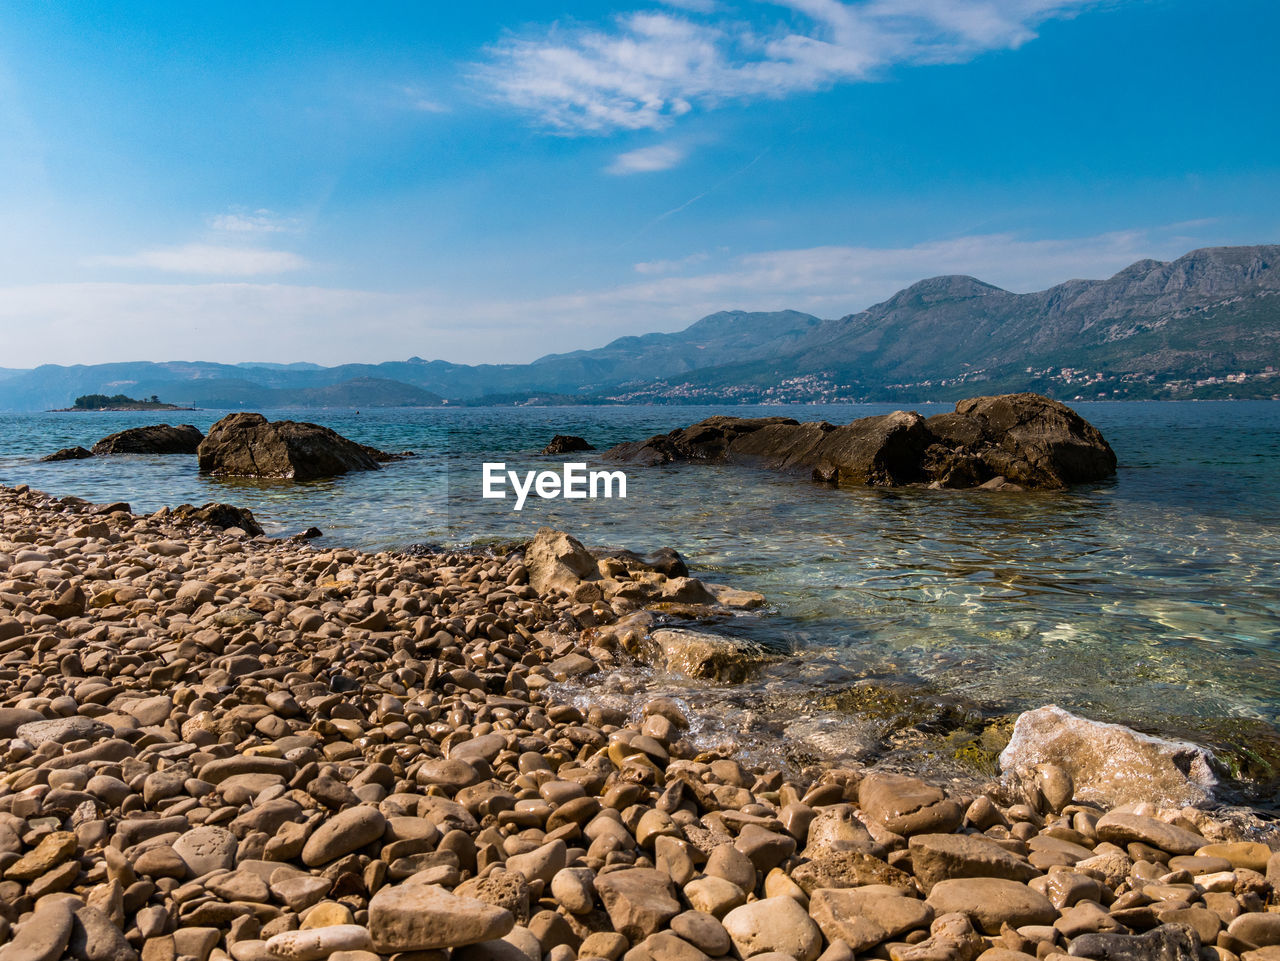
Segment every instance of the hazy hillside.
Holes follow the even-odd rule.
[[[1104,280],[1071,280],[1044,291],[1018,295],[964,275],[922,280],[869,309],[831,321],[794,311],[761,312],[723,311],[704,318],[682,331],[622,337],[603,347],[545,356],[529,364],[469,366],[421,359],[325,368],[312,364],[131,363],[64,367],[50,364],[31,371],[0,370],[0,409],[43,409],[68,406],[80,394],[123,392],[198,407],[402,406],[560,399],[581,402],[799,401],[849,399],[945,399],[984,391],[1034,389],[1057,396],[1169,397],[1272,396],[1280,393],[1280,246],[1198,249],[1168,264],[1145,259]]]

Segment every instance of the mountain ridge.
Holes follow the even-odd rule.
[[[762,311],[726,310],[707,315],[680,331],[625,335],[600,347],[544,355],[527,364],[464,365],[414,356],[403,361],[325,367],[307,363],[134,362],[0,370],[0,409],[43,409],[66,406],[80,394],[130,391],[198,407],[391,406],[451,403],[644,403],[950,399],[977,392],[1032,389],[1058,397],[1166,397],[1277,396],[1280,386],[1280,245],[1199,248],[1171,261],[1139,260],[1106,279],[1069,279],[1039,292],[1015,293],[968,275],[943,275],[922,279],[864,310],[828,320],[796,310]]]

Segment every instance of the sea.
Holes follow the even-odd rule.
[[[763,593],[768,604],[757,611],[695,626],[762,646],[778,656],[744,686],[687,681],[640,669],[602,674],[564,692],[569,697],[621,700],[659,690],[681,697],[701,718],[700,736],[779,755],[794,764],[836,757],[934,764],[943,773],[987,773],[1016,712],[1052,703],[1088,717],[1211,745],[1256,799],[1275,797],[1280,771],[1280,402],[1082,402],[1071,405],[1103,432],[1120,459],[1115,478],[1057,493],[834,488],[765,470],[711,465],[626,466],[626,497],[514,501],[481,497],[485,462],[519,472],[559,469],[564,460],[604,469],[595,452],[550,458],[537,453],[555,433],[581,435],[600,450],[722,414],[843,422],[896,409],[891,405],[476,408],[264,411],[270,419],[311,419],[365,444],[417,455],[381,469],[314,482],[219,480],[200,475],[194,456],[124,456],[41,464],[41,455],[147,422],[184,422],[205,429],[227,412],[0,413],[0,481],[100,502],[127,501],[137,513],[185,503],[227,502],[251,509],[271,536],[321,529],[316,546],[398,551],[414,545],[489,547],[529,538],[543,525],[566,530],[590,546],[678,549],[697,578]],[[913,408],[928,416],[951,406],[924,403]]]

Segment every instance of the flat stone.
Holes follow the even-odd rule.
[[[1199,834],[1152,818],[1134,814],[1111,812],[1099,819],[1095,828],[1099,839],[1123,846],[1133,842],[1145,843],[1173,855],[1191,855],[1204,846],[1205,839]]]
[[[401,885],[382,887],[369,902],[369,928],[373,933],[375,950],[381,954],[451,948],[502,938],[514,927],[515,919],[511,912],[479,900],[456,896],[441,887],[432,885]]]
[[[1033,866],[986,837],[978,835],[936,834],[918,834],[909,839],[912,871],[927,894],[937,882],[953,878],[993,877],[1025,882],[1041,874]]]
[[[5,873],[5,877],[18,880],[32,880],[42,875],[72,857],[77,849],[77,840],[75,834],[62,831],[55,831],[42,838],[35,848],[10,866]]]
[[[1070,956],[1093,959],[1097,961],[1199,961],[1200,957],[1198,938],[1186,929],[1173,925],[1164,925],[1140,935],[1106,934],[1084,934],[1074,940],[1069,949]]]
[[[46,742],[65,743],[81,740],[95,741],[112,735],[112,730],[109,726],[91,718],[76,715],[69,717],[29,722],[21,725],[17,729],[17,736],[36,746]]]
[[[270,956],[287,961],[320,961],[338,951],[351,951],[370,950],[374,944],[369,929],[356,924],[344,924],[305,930],[290,931],[277,934],[266,941],[266,950]]]
[[[867,817],[884,825],[887,830],[903,836],[934,832],[944,833],[954,831],[963,820],[963,811],[958,804],[947,799],[942,791],[917,779],[901,775],[876,772],[865,777],[859,785],[859,806]]]
[[[829,941],[845,940],[855,952],[861,952],[884,940],[897,939],[912,931],[927,929],[934,919],[934,911],[925,901],[896,894],[883,893],[874,889],[847,888],[843,889],[818,889],[810,896],[809,913]]]
[[[774,897],[746,904],[732,910],[723,918],[723,924],[733,943],[736,953],[743,959],[771,952],[780,952],[800,961],[815,961],[822,950],[822,932],[800,904],[790,897]]]
[[[173,850],[183,860],[194,877],[201,877],[213,871],[230,869],[234,866],[238,840],[229,830],[215,826],[200,826],[186,832],[173,843]]]
[[[966,878],[941,881],[934,886],[927,900],[935,912],[940,915],[956,912],[968,915],[989,935],[1000,934],[1001,924],[1008,923],[1014,927],[1032,924],[1052,924],[1059,914],[1052,903],[1043,895],[1016,881],[994,878]]]
[[[1232,843],[1215,843],[1202,846],[1194,853],[1199,857],[1218,858],[1225,859],[1235,868],[1245,868],[1266,874],[1268,862],[1273,853],[1265,844],[1254,842],[1236,842]]]

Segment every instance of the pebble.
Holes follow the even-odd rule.
[[[1280,855],[1211,812],[1132,805],[1112,812],[1078,800],[1067,772],[1045,764],[975,797],[902,774],[848,767],[768,769],[690,733],[704,727],[677,700],[609,690],[598,703],[562,703],[556,678],[592,685],[611,677],[658,623],[610,584],[652,583],[630,596],[660,596],[672,586],[617,559],[580,568],[602,574],[567,591],[533,589],[538,557],[449,554],[414,557],[312,547],[55,500],[37,492],[0,487],[0,643],[6,682],[0,703],[0,961],[323,961],[614,961],[853,961],[860,956],[915,961],[1017,961],[1087,957],[1191,959],[1190,938],[1205,942],[1204,959],[1262,961],[1280,951]]]

